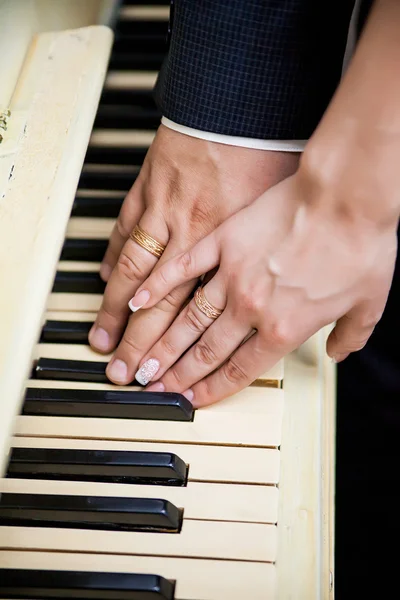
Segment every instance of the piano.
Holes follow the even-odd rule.
[[[99,263],[123,198],[136,176],[161,118],[150,93],[165,52],[169,7],[165,0],[149,2],[98,0],[0,0],[0,46],[2,65],[0,102],[0,598],[48,599],[52,598],[159,600],[326,600],[334,597],[333,537],[335,372],[324,351],[326,332],[322,331],[242,392],[214,406],[196,412],[180,394],[148,394],[136,386],[116,387],[104,378],[105,359],[87,346],[87,333],[99,307],[103,286],[98,274]]]

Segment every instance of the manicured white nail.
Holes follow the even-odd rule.
[[[160,367],[160,362],[156,359],[150,358],[141,366],[135,375],[135,379],[142,385],[147,385],[151,381],[158,371]]]
[[[135,312],[144,306],[148,301],[150,297],[150,293],[146,290],[142,290],[131,299],[128,304],[129,307],[132,312]]]

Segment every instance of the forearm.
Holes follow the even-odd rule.
[[[350,66],[330,106],[306,148],[302,163],[303,171],[311,174],[311,178],[318,183],[315,187],[331,188],[332,196],[323,200],[333,203],[340,211],[353,217],[361,215],[367,219],[384,226],[397,222],[400,212],[400,170],[399,166],[400,144],[400,2],[396,0],[377,0]]]

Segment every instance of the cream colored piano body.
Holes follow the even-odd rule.
[[[196,414],[194,423],[180,428],[152,422],[136,424],[106,420],[100,425],[94,420],[18,417],[45,310],[59,310],[50,304],[49,294],[67,226],[71,236],[79,234],[81,223],[68,220],[106,71],[112,36],[109,28],[97,24],[108,23],[116,3],[92,0],[0,0],[0,53],[2,65],[0,111],[11,110],[0,146],[0,471],[5,471],[10,445],[54,445],[70,447],[101,447],[101,442],[134,448],[186,448],[188,456],[201,458],[197,483],[199,501],[210,502],[208,491],[210,486],[233,482],[231,495],[262,486],[274,499],[257,526],[265,526],[267,560],[213,560],[197,560],[189,555],[181,559],[161,543],[158,557],[148,550],[110,554],[75,554],[68,548],[49,548],[35,530],[36,547],[24,547],[8,537],[7,528],[0,528],[0,567],[105,570],[151,572],[177,579],[177,600],[210,599],[210,580],[218,581],[215,599],[267,600],[325,600],[333,598],[334,396],[335,386],[333,365],[326,359],[324,331],[313,337],[304,347],[284,360],[283,388],[280,384],[282,364],[263,379],[278,382],[276,388],[263,386],[263,380],[237,396]],[[235,572],[241,584],[249,578],[249,595],[232,591],[224,596],[224,578]],[[213,462],[217,454],[226,454],[227,483]],[[19,483],[2,480],[0,491],[18,491]],[[229,456],[235,457],[238,473],[249,471],[241,481],[229,464]],[[199,535],[207,536],[214,522],[205,518]],[[129,80],[129,74],[109,74],[109,81]],[[265,464],[259,461],[245,467],[249,456],[265,457]],[[135,133],[121,133],[127,144],[135,142]],[[246,516],[237,527],[244,527],[243,543],[251,544],[253,538],[245,539]],[[92,135],[93,143],[109,134],[98,131]],[[187,528],[200,524],[198,517],[187,521]],[[40,489],[56,493],[51,485]],[[215,518],[215,528],[225,526]]]
[[[1,129],[0,160],[0,313],[5,316],[1,320],[0,369],[1,392],[0,419],[3,428],[0,443],[0,461],[4,464],[12,419],[20,407],[20,399],[47,298],[69,215],[71,203],[78,181],[107,67],[113,34],[107,27],[84,27],[96,21],[96,9],[99,20],[105,18],[113,3],[73,0],[0,0],[0,53],[2,64],[0,95],[0,113],[9,109],[12,115],[7,119],[7,130]],[[39,33],[48,30],[53,33]]]

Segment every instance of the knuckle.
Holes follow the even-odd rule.
[[[219,224],[220,220],[219,211],[214,202],[208,201],[202,195],[202,198],[198,198],[193,200],[189,217],[190,230],[199,231],[207,231],[211,230],[213,224]]]
[[[144,348],[141,348],[140,346],[134,338],[127,334],[125,334],[121,342],[120,346],[120,350],[124,351],[125,349],[128,353],[128,355],[132,355],[133,354],[142,356],[144,352]]]
[[[194,267],[193,261],[193,257],[192,252],[188,251],[181,255],[178,260],[178,266],[184,277],[190,277]]]
[[[360,325],[362,329],[373,329],[377,323],[381,320],[383,313],[383,311],[375,311],[377,312],[372,312],[365,315],[363,317],[361,320]]]
[[[207,377],[196,383],[196,395],[197,401],[200,401],[200,406],[206,406],[212,404],[217,400],[215,392],[213,389],[212,380],[212,375],[211,377]]]
[[[347,340],[346,344],[344,345],[346,346],[345,350],[348,352],[354,352],[360,350],[365,347],[368,341],[370,336],[365,337],[356,339]]]
[[[122,251],[118,260],[117,267],[120,273],[126,278],[131,281],[141,280],[146,276],[146,272],[144,266],[135,258],[130,257],[125,251]]]
[[[180,308],[183,302],[181,297],[180,297],[173,291],[168,294],[156,305],[158,309],[164,312],[170,313],[171,312],[177,312]]]
[[[175,345],[171,342],[170,342],[166,336],[165,336],[161,338],[160,343],[162,351],[164,354],[172,356],[176,356],[177,352],[177,349]]]
[[[168,278],[166,276],[165,271],[162,267],[156,271],[155,274],[158,275],[159,280],[163,286],[168,286],[169,284]]]
[[[117,327],[120,325],[121,321],[125,319],[126,314],[128,314],[127,310],[125,314],[122,314],[120,310],[116,310],[115,312],[105,296],[102,306],[97,319],[99,325],[102,326],[107,322],[109,327],[110,321],[113,327]]]
[[[184,317],[184,325],[192,331],[197,334],[201,334],[205,331],[206,327],[202,322],[200,318],[197,316],[192,308],[188,307],[188,308]]]
[[[286,322],[282,321],[275,321],[270,328],[269,334],[269,338],[272,344],[279,348],[291,347],[293,340],[293,333]]]
[[[120,213],[115,224],[116,231],[117,231],[120,236],[124,238],[128,238],[130,234],[130,232],[126,226],[125,225],[122,217]]]
[[[250,312],[252,314],[258,314],[263,312],[265,307],[263,296],[254,293],[250,290],[243,290],[239,295],[239,305],[242,311]]]
[[[179,373],[179,369],[175,366],[173,366],[169,369],[168,374],[168,378],[172,379],[171,383],[167,386],[169,388],[171,385],[172,389],[181,388],[182,380],[181,374]]]
[[[195,360],[199,362],[203,363],[207,365],[212,365],[217,363],[218,359],[217,355],[210,345],[205,341],[201,340],[193,347],[194,356]]]
[[[244,369],[231,357],[222,367],[224,375],[229,382],[233,384],[242,384],[248,380],[248,377]]]

